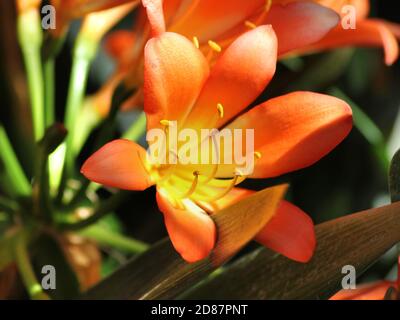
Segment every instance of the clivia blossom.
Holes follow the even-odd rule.
[[[236,0],[221,0],[217,1],[203,0],[199,1],[161,0],[142,0],[143,8],[139,9],[133,31],[116,31],[107,38],[106,49],[117,62],[117,70],[114,74],[94,99],[93,105],[100,114],[104,116],[108,113],[113,90],[118,82],[125,77],[128,77],[128,82],[134,86],[141,87],[143,80],[141,75],[143,71],[143,50],[144,46],[151,35],[150,22],[157,31],[165,29],[183,35],[193,42],[207,57],[208,61],[212,64],[220,52],[239,36],[245,32],[260,25],[271,24],[278,39],[278,54],[282,56],[293,50],[311,45],[323,38],[327,33],[339,23],[339,15],[332,10],[318,4],[310,2],[301,2],[284,5],[274,5],[273,1],[257,0],[246,1]],[[142,105],[143,94],[140,89],[135,96],[123,108],[130,108]]]
[[[393,23],[368,17],[370,12],[370,5],[369,0],[338,0],[334,1],[324,0],[314,0],[317,2],[338,12],[344,20],[345,15],[351,13],[348,9],[353,7],[356,19],[354,29],[346,27],[345,23],[340,23],[323,38],[316,43],[300,51],[300,52],[311,51],[319,51],[348,46],[383,47],[385,54],[385,63],[390,66],[397,60],[399,53],[398,39],[400,39],[399,26]],[[282,0],[281,2],[290,2]]]
[[[259,25],[271,24],[278,38],[278,53],[281,58],[294,54],[304,54],[348,46],[364,46],[383,47],[385,51],[385,62],[389,65],[394,63],[397,59],[399,51],[396,36],[399,37],[399,27],[388,22],[368,18],[369,10],[369,0],[337,0],[333,1],[321,0],[308,1],[290,0],[272,0],[230,1],[222,0],[217,2],[208,0],[194,1],[166,0],[143,0],[142,2],[147,11],[150,20],[161,28],[164,24],[167,30],[181,34],[192,40],[207,56],[211,63],[215,60],[215,52],[220,52],[241,34]],[[127,76],[131,84],[140,87],[142,79],[141,74],[142,70],[143,48],[150,34],[150,27],[145,18],[145,10],[141,8],[133,31],[116,31],[108,37],[105,47],[118,64],[116,72],[93,99],[92,103],[100,114],[104,116],[108,113],[112,93],[117,83]],[[340,18],[344,19],[346,11],[342,9],[349,5],[354,6],[356,14],[356,29],[344,29]],[[127,109],[142,105],[143,101],[142,91],[140,89],[135,96],[122,107]]]
[[[144,110],[146,114],[148,132],[154,129],[168,131],[171,122],[176,120],[180,129],[187,128],[197,130],[201,128],[254,129],[254,172],[246,176],[237,170],[237,164],[183,164],[178,162],[158,165],[149,162],[144,148],[128,140],[115,140],[105,145],[85,162],[81,171],[88,179],[106,186],[129,190],[143,190],[155,185],[157,189],[157,203],[163,214],[167,230],[174,247],[187,262],[194,262],[206,258],[215,246],[219,234],[211,215],[247,196],[253,191],[235,187],[246,178],[265,178],[274,177],[312,165],[336,147],[350,132],[352,125],[352,111],[344,101],[330,96],[308,92],[296,92],[269,100],[244,113],[248,107],[263,91],[275,73],[278,51],[277,38],[271,26],[266,25],[255,28],[238,37],[217,57],[215,63],[210,67],[208,60],[192,41],[177,33],[167,32],[158,23],[151,20],[153,38],[146,44],[144,56]],[[297,261],[306,262],[311,258],[315,247],[315,235],[312,221],[302,210],[284,200],[274,216],[256,237],[257,241],[282,254]],[[225,144],[224,149],[230,150],[230,146]],[[164,148],[170,148],[167,141]]]

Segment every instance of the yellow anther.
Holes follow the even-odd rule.
[[[272,0],[266,0],[265,10],[268,12],[270,9],[272,5]]]
[[[263,155],[259,152],[258,151],[254,152],[254,154],[255,158],[260,159],[262,156]]]
[[[193,42],[196,48],[199,49],[200,46],[198,38],[195,36],[193,38]]]
[[[220,118],[223,118],[224,116],[224,108],[222,104],[220,103],[217,104],[217,109],[219,113]]]
[[[217,43],[213,41],[209,40],[208,43],[208,44],[212,50],[216,51],[216,52],[220,53],[222,50],[221,46]]]
[[[167,120],[161,120],[160,123],[161,125],[169,127],[171,125],[171,121]]]
[[[246,22],[245,20],[245,26],[251,29],[254,29],[258,26],[252,22],[247,20]]]

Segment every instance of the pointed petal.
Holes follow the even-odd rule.
[[[271,220],[266,224],[262,230],[256,237],[256,241],[273,250],[293,260],[305,263],[309,261],[313,255],[316,245],[316,240],[315,236],[314,225],[310,217],[297,207],[286,201],[282,201],[277,211]]]
[[[278,39],[278,51],[279,55],[286,53],[292,50],[312,44],[320,40],[339,23],[339,15],[334,11],[318,4],[310,2],[295,2],[285,6],[277,5],[273,6],[265,19],[264,23],[272,25]]]
[[[251,177],[258,178],[274,177],[312,165],[331,151],[348,135],[352,127],[352,112],[347,103],[335,97],[309,92],[296,92],[272,99],[254,108],[231,123],[228,128],[254,129],[254,143],[255,151],[261,152],[261,158],[255,161],[255,170]]]
[[[351,46],[383,47],[385,54],[385,61],[387,65],[391,65],[397,60],[399,53],[399,46],[396,38],[384,22],[378,20],[368,19],[357,21],[356,29],[345,29],[340,25],[334,29],[323,39],[306,50],[324,50],[341,47]]]
[[[207,257],[215,246],[216,238],[216,228],[214,223],[207,213],[192,203],[184,209],[175,208],[169,201],[167,196],[162,191],[158,190],[157,195],[157,202],[160,209],[164,215],[164,219],[167,230],[173,245],[177,252],[179,252],[183,259],[190,263],[193,263],[201,260]]]
[[[277,49],[277,43],[275,34],[270,26],[262,26],[244,34],[231,44],[217,61],[193,109],[185,123],[187,127],[202,128],[217,128],[228,121],[234,116],[247,107],[259,96],[274,75],[276,67]],[[217,109],[217,104],[222,104],[224,108],[224,115],[222,119]]]
[[[128,140],[121,139],[112,141],[104,146],[87,159],[81,169],[81,173],[90,180],[106,186],[129,190],[144,190],[153,184],[147,171],[144,166],[146,159],[146,151],[140,146],[135,143]]]
[[[181,121],[190,110],[192,106],[199,94],[203,85],[209,74],[208,65],[204,57],[196,47],[188,40],[183,36],[173,33],[164,33],[158,37],[149,40],[146,46],[145,51],[144,90],[144,106],[147,116],[148,128],[160,127],[160,120]]]

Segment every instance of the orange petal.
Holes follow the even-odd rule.
[[[259,9],[265,4],[265,0],[254,0],[250,1],[236,0],[196,0],[194,5],[189,8],[186,14],[182,15],[179,20],[169,27],[169,30],[182,34],[191,39],[195,36],[202,42],[206,42],[209,40],[216,40],[219,36],[240,23],[242,23],[258,9]]]
[[[135,143],[128,140],[119,139],[111,142],[105,145],[86,160],[81,169],[81,173],[90,180],[106,186],[129,190],[144,190],[152,185],[150,177],[144,166],[146,159],[146,152],[142,147]]]
[[[157,202],[160,209],[164,215],[164,219],[167,230],[173,245],[176,250],[186,262],[193,263],[199,261],[207,257],[215,246],[216,238],[216,228],[214,222],[205,211],[204,211],[191,202],[185,209],[179,209],[174,207],[169,201],[167,196],[163,194],[162,190],[158,190],[157,195]]]
[[[151,28],[152,36],[157,36],[165,32],[165,27],[166,29],[163,8],[163,0],[142,0],[142,4],[146,9],[149,23],[150,23]]]
[[[273,250],[295,261],[306,263],[311,259],[315,250],[316,242],[314,227],[314,225],[310,217],[297,207],[286,201],[282,201],[276,213],[273,217],[256,237],[256,241]]]
[[[158,37],[149,40],[146,46],[145,51],[144,90],[144,106],[147,116],[148,128],[160,127],[160,120],[165,120],[178,121],[182,120],[189,111],[197,98],[209,73],[208,65],[204,57],[200,52],[189,40],[182,36],[174,33],[164,33]]]
[[[379,281],[374,283],[357,286],[357,288],[353,290],[342,290],[329,299],[332,300],[383,300],[385,296],[388,289],[393,286],[394,288],[396,284],[388,281]]]
[[[261,26],[244,34],[231,44],[217,61],[212,70],[210,76],[205,85],[195,105],[186,122],[187,127],[202,128],[217,128],[228,121],[234,116],[247,107],[257,98],[267,85],[275,73],[277,53],[277,42],[275,34],[270,26]],[[224,108],[224,117],[220,119],[220,115],[217,109],[217,104],[222,104]]]
[[[395,36],[386,25],[384,22],[378,20],[368,19],[357,21],[356,29],[345,29],[340,25],[334,29],[323,39],[306,50],[323,50],[348,46],[360,46],[383,47],[385,54],[385,61],[387,65],[391,65],[397,60],[399,53],[399,47]]]
[[[311,2],[296,2],[284,6],[276,5],[272,7],[263,23],[272,25],[278,39],[278,48],[279,54],[283,54],[292,50],[312,44],[320,40],[333,28],[339,23],[339,16],[336,12],[325,7]]]
[[[352,112],[347,103],[335,97],[309,92],[296,92],[272,99],[254,108],[231,123],[228,128],[254,129],[255,142],[254,140],[255,151],[261,152],[261,158],[255,161],[255,168],[252,178],[259,178],[274,177],[312,165],[331,151],[348,135],[352,127]]]

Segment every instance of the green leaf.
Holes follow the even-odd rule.
[[[140,241],[124,236],[119,233],[114,232],[103,226],[99,224],[95,224],[79,232],[82,235],[88,238],[96,241],[100,245],[112,247],[118,249],[127,253],[131,253],[136,254],[144,252],[148,249],[148,245]]]
[[[194,264],[189,264],[183,261],[175,251],[168,239],[163,240],[138,257],[129,262],[89,291],[83,298],[88,299],[173,299],[183,292],[203,279],[250,241],[273,215],[286,190],[286,185],[282,185],[263,190],[216,213],[213,217],[216,223],[218,231],[218,239],[215,249],[208,258]]]
[[[261,248],[245,256],[224,269],[222,273],[205,282],[196,289],[187,294],[183,298],[196,299],[326,299],[339,290],[344,276],[342,272],[343,266],[350,265],[355,266],[358,277],[372,264],[389,249],[400,240],[400,203],[380,208],[368,210],[321,224],[316,227],[317,241],[317,249],[311,262],[307,264],[296,263],[265,248]]]

